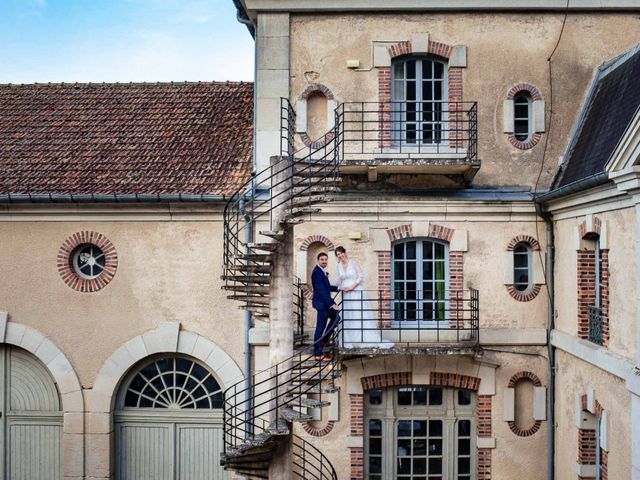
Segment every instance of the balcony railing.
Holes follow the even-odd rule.
[[[404,292],[400,298],[391,298],[390,293],[377,291],[356,291],[343,294],[341,304],[341,321],[338,327],[339,346],[344,350],[373,348],[388,349],[425,345],[451,346],[456,345],[473,346],[479,343],[479,295],[477,289],[423,292]]]
[[[403,159],[430,160],[433,165],[460,164],[477,162],[477,102],[421,101],[388,101],[386,102],[344,102],[336,109],[336,123],[339,127],[337,134],[341,160],[347,163],[387,159],[394,160]]]
[[[589,331],[588,340],[593,343],[599,345],[603,345],[603,314],[602,309],[596,306],[588,306],[589,327]]]

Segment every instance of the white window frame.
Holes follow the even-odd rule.
[[[533,284],[532,259],[533,261],[532,248],[528,243],[522,242],[516,245],[513,251],[513,285],[516,290],[521,293],[529,292]],[[517,281],[517,272],[523,270],[523,267],[517,267],[516,256],[526,256],[527,262],[526,269],[527,279],[528,279],[526,287],[522,291],[517,287],[523,283]],[[527,252],[518,252],[518,247],[525,247]]]
[[[531,140],[533,132],[533,101],[531,95],[525,91],[520,91],[514,96],[513,101],[514,108],[513,111],[513,121],[514,125],[513,134],[516,139],[521,142],[526,142]],[[527,121],[527,126],[526,139],[519,138],[517,137],[523,134],[516,131],[516,124],[523,121]],[[526,103],[527,109],[527,115],[524,117],[515,116],[519,105],[523,105]],[[524,102],[518,101],[524,98]]]

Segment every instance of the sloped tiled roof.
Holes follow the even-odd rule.
[[[166,194],[229,195],[250,176],[252,159],[253,83],[198,83],[114,84],[56,84],[0,85],[0,194],[119,195],[159,195]]]
[[[564,170],[556,182],[556,189],[602,172],[640,104],[640,46],[635,48],[599,69],[590,96],[587,100],[574,139],[564,163]]]

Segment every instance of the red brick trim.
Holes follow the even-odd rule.
[[[541,387],[542,383],[538,376],[531,372],[527,371],[520,371],[511,377],[508,384],[508,388],[514,388],[518,382],[526,379],[531,381],[537,387]],[[509,421],[507,422],[510,429],[513,433],[520,437],[526,437],[531,436],[539,430],[542,424],[541,420],[535,420],[532,426],[526,429],[523,429],[517,426],[515,421]]]
[[[529,245],[533,251],[540,251],[541,249],[539,242],[533,237],[529,235],[519,235],[512,239],[509,243],[507,247],[507,251],[514,251],[517,245],[521,243],[525,243]]]
[[[93,231],[82,231],[73,234],[63,242],[59,249],[57,256],[57,265],[58,271],[63,281],[70,287],[77,291],[84,293],[95,292],[105,287],[114,278],[118,264],[118,259],[115,247],[104,235]],[[105,253],[105,266],[101,274],[95,278],[91,279],[85,279],[76,274],[72,264],[73,260],[73,256],[78,247],[85,244],[93,244],[99,247]]]
[[[350,435],[355,436],[364,436],[364,394],[349,394],[350,402]]]
[[[519,83],[511,87],[507,95],[507,100],[513,100],[518,93],[524,91],[528,92],[533,100],[541,100],[543,99],[541,94],[537,88],[531,84],[522,82],[524,83]]]
[[[406,224],[402,225],[389,229],[387,229],[387,233],[391,241],[395,241],[411,237],[413,236],[412,224]]]
[[[361,447],[350,448],[351,466],[351,471],[350,480],[364,480],[364,449]]]
[[[429,225],[428,237],[450,242],[453,236],[455,230],[444,226],[433,224]]]
[[[360,378],[364,390],[366,390],[396,386],[411,385],[412,383],[412,372],[396,372],[394,373],[382,374]]]
[[[477,433],[478,437],[492,437],[492,397],[489,395],[477,395]],[[485,448],[477,448],[477,480],[491,480],[491,473],[492,453],[491,449]]]
[[[508,388],[515,388],[517,382],[523,379],[527,379],[531,380],[536,387],[541,387],[542,383],[538,376],[531,372],[527,371],[520,371],[511,377],[508,384]]]
[[[315,93],[321,93],[329,100],[335,100],[335,96],[329,88],[324,85],[318,83],[314,83],[309,85],[299,96],[299,100],[307,100]]]
[[[578,429],[578,463],[585,465],[596,465],[596,460],[595,456],[596,448],[596,433],[595,429]],[[600,448],[601,480],[608,480],[608,452]],[[596,419],[600,420],[603,410],[602,405],[595,399],[595,415]],[[581,395],[581,409],[590,414],[587,409],[587,394]],[[578,480],[594,480],[594,477],[586,477],[578,476]]]
[[[392,59],[396,57],[404,55],[408,55],[412,53],[412,45],[410,41],[402,41],[388,47],[388,53]]]
[[[328,421],[324,427],[320,428],[314,426],[309,422],[303,424],[303,428],[305,432],[312,436],[317,437],[322,437],[328,435],[333,429],[336,421]]]
[[[542,95],[536,87],[528,83],[520,83],[511,87],[506,98],[508,100],[513,100],[517,94],[524,91],[529,93],[533,101],[542,100]],[[536,132],[532,134],[530,139],[524,142],[517,139],[516,138],[513,132],[508,134],[508,139],[513,146],[521,150],[526,150],[531,148],[539,142],[541,138],[541,133]]]
[[[508,289],[507,290],[511,297],[520,302],[527,302],[532,300],[537,297],[537,296],[541,290],[541,284],[535,284],[527,290],[523,291],[519,291],[512,285],[508,284],[504,286]]]
[[[594,305],[595,301],[595,251],[586,249],[582,249],[577,252],[577,291],[578,313],[578,337],[586,340],[589,336],[589,321],[588,312],[589,306]],[[608,347],[610,333],[609,332],[609,263],[608,250],[604,249],[600,251],[601,305],[603,320],[603,347]]]
[[[593,227],[592,230],[587,230],[587,224],[586,220],[582,222],[579,226],[579,230],[580,238],[584,239],[586,237],[590,234],[594,234],[598,236],[601,236],[602,224],[600,218],[594,216],[592,224]]]
[[[314,243],[321,243],[327,247],[329,251],[334,251],[335,247],[334,243],[328,238],[322,235],[311,235],[304,240],[300,247],[300,251],[308,251],[308,248]]]
[[[474,391],[478,391],[481,379],[477,377],[451,373],[430,372],[430,385],[434,385],[464,389]]]
[[[312,149],[317,149],[325,146],[334,139],[334,132],[328,132],[324,135],[318,139],[314,140],[305,132],[300,132],[299,135],[302,142],[308,147]]]

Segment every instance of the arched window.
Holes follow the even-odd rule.
[[[531,253],[532,251],[531,246],[525,243],[519,243],[514,249],[513,253],[514,257],[514,277],[513,284],[517,291],[526,291],[532,286],[531,279],[532,277],[531,272]]]
[[[446,311],[448,276],[448,244],[433,240],[410,240],[396,243],[393,247],[393,295],[394,319],[398,321],[437,321],[446,319]]]
[[[525,142],[529,140],[532,134],[532,99],[530,93],[523,91],[515,95],[514,100],[514,136],[518,141]]]
[[[395,143],[406,144],[439,144],[445,139],[445,130],[444,125],[446,113],[445,99],[447,98],[446,83],[446,63],[430,58],[409,56],[400,58],[394,61],[392,72],[393,77],[392,85],[393,139]]]
[[[114,416],[116,459],[115,480],[136,480],[144,478],[156,478],[170,480],[188,479],[197,480],[225,478],[223,467],[219,466],[219,457],[223,448],[223,393],[220,385],[206,365],[188,357],[170,354],[143,360],[124,380],[119,391]]]

